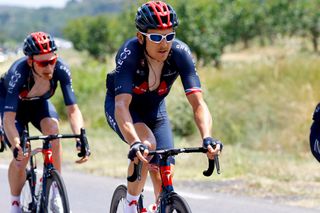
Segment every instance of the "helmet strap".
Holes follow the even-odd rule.
[[[158,61],[156,59],[151,56],[148,52],[146,48],[146,39],[147,39],[145,35],[143,35],[144,38],[142,46],[143,46],[144,51],[146,55],[152,59]]]
[[[43,77],[35,70],[34,66],[34,62],[32,60],[32,66],[31,67],[32,73],[33,73],[41,78]],[[33,57],[32,58],[33,60]]]

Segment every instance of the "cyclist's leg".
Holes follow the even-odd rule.
[[[42,100],[37,102],[37,113],[34,113],[33,117],[31,119],[32,124],[43,134],[45,135],[54,134],[58,134],[59,132],[59,118],[55,108],[52,103],[48,100]],[[54,167],[61,173],[62,149],[60,141],[57,139],[51,141],[52,149],[52,155]]]
[[[18,161],[15,159],[13,157],[9,165],[8,172],[8,179],[10,188],[11,196],[11,212],[19,212],[21,211],[19,207],[20,203],[20,195],[23,187],[26,180],[26,174],[25,169],[29,159],[30,158],[26,158],[21,161]],[[16,127],[20,135],[23,131],[25,126],[22,121],[18,119],[20,112],[18,112],[16,116]],[[5,141],[10,148],[11,150],[11,145],[6,136],[5,137]]]
[[[160,108],[158,115],[157,122],[153,125],[152,126],[152,132],[153,132],[157,142],[157,146],[156,148],[157,150],[162,149],[169,149],[174,147],[173,141],[173,137],[170,122],[167,116],[167,114],[164,108]],[[155,197],[156,201],[158,197],[161,190],[161,180],[158,164],[159,166],[159,159],[156,157],[151,160],[150,164],[155,164],[158,168],[158,169],[151,169],[149,170],[150,176],[151,177],[154,188]],[[173,171],[175,162],[174,157],[169,157],[169,160],[171,164],[171,173],[173,176]]]
[[[147,165],[143,164],[141,174],[141,181],[137,180],[134,182],[128,182],[127,187],[128,188],[126,197],[127,201],[126,212],[130,212],[132,208],[133,213],[136,210],[133,204],[130,206],[131,201],[137,202],[144,186],[147,176]],[[142,143],[146,144],[149,148],[154,150],[156,146],[155,143],[155,139],[152,132],[146,124],[141,120],[139,114],[132,110],[130,112],[135,128],[140,139]],[[125,140],[116,122],[114,114],[114,99],[107,96],[105,103],[105,113],[109,126],[118,134],[121,139],[125,142]],[[133,169],[133,164],[134,163],[130,162],[128,170],[128,174],[132,175]]]

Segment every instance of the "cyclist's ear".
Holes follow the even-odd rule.
[[[137,37],[140,44],[143,45],[144,41],[144,36],[139,32],[137,32]]]

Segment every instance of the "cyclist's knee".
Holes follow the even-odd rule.
[[[158,164],[153,163],[149,163],[148,166],[148,171],[151,173],[158,173],[159,172],[159,168]]]
[[[57,119],[53,118],[45,118],[41,120],[40,124],[42,133],[45,134],[49,135],[50,134],[57,134],[59,131],[59,123]]]

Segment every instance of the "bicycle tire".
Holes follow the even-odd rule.
[[[49,202],[51,202],[51,196],[53,192],[52,191],[52,187],[57,187],[59,194],[62,205],[61,204],[62,209],[59,212],[62,210],[63,213],[70,213],[70,209],[68,197],[66,188],[62,178],[58,171],[54,169],[50,171],[50,175],[47,179],[46,186],[46,193],[41,203],[41,207],[42,211],[40,212],[49,213],[54,212],[53,210],[52,212],[53,205]],[[52,185],[54,184],[55,186]]]
[[[167,198],[169,199],[167,204],[165,213],[175,213],[173,212],[180,213],[190,213],[192,212],[188,204],[184,198],[179,195],[175,193],[173,193]]]
[[[27,177],[27,178],[21,192],[20,199],[20,205],[22,213],[31,213],[32,211],[32,199],[31,186],[31,182],[30,178],[32,177]]]
[[[115,190],[113,194],[110,206],[110,213],[117,213],[124,212],[124,207],[126,203],[124,202],[126,201],[127,187],[124,185],[119,185]],[[119,208],[119,205],[120,207],[122,202],[122,208]]]

